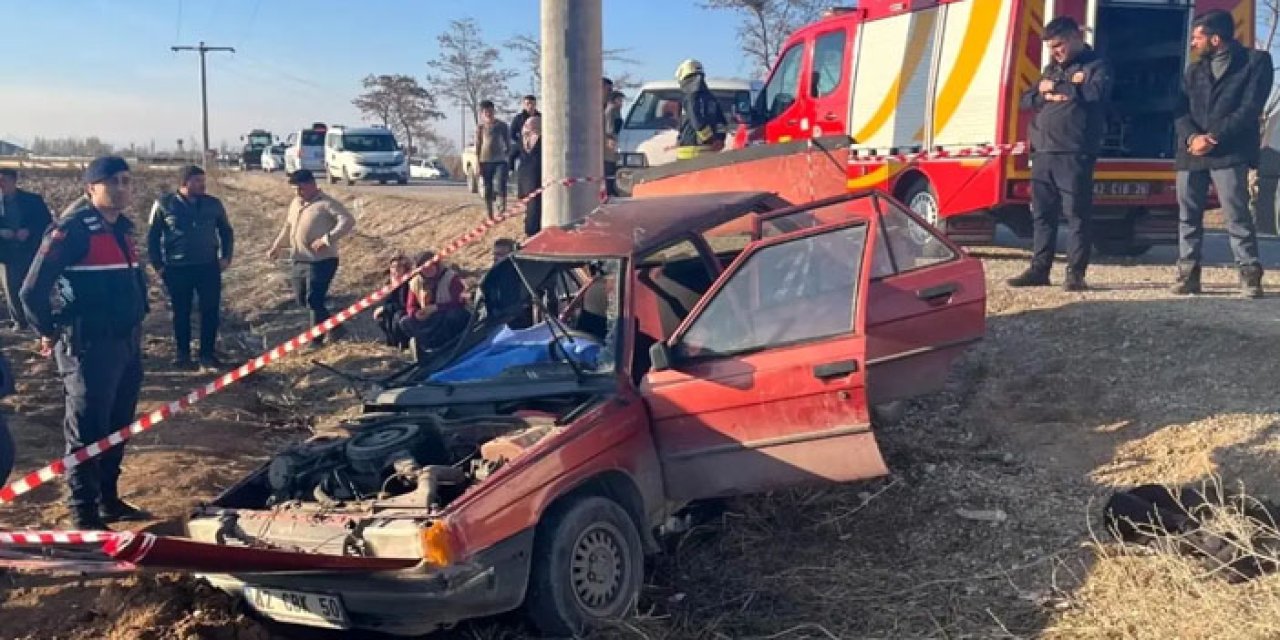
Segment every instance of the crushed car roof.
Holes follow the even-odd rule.
[[[568,227],[547,227],[528,241],[521,249],[523,255],[624,257],[641,254],[664,245],[692,231],[709,229],[752,211],[766,211],[789,206],[787,201],[770,192],[723,192],[702,194],[617,199],[600,206],[583,219]]]

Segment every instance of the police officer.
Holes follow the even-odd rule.
[[[1073,19],[1064,16],[1053,19],[1045,26],[1044,38],[1052,57],[1039,82],[1022,95],[1021,107],[1038,111],[1031,126],[1033,249],[1030,268],[1007,282],[1011,287],[1048,286],[1055,251],[1059,218],[1065,213],[1069,229],[1068,258],[1063,288],[1068,291],[1081,291],[1087,288],[1085,277],[1090,258],[1093,169],[1105,128],[1105,112],[1111,95],[1112,81],[1109,65],[1084,42],[1082,30]]]
[[[133,238],[135,225],[123,212],[131,204],[131,177],[127,163],[118,156],[94,158],[83,173],[88,203],[58,220],[45,235],[20,295],[29,322],[40,335],[42,353],[53,353],[64,387],[66,403],[64,435],[68,452],[84,447],[129,424],[134,417],[143,374],[141,358],[141,323],[148,310],[145,276]],[[124,447],[116,446],[68,471],[73,525],[80,529],[106,529],[109,522],[146,519],[151,516],[120,499],[117,487]],[[55,286],[60,304],[54,307]]]
[[[231,264],[234,234],[220,199],[206,194],[205,171],[191,164],[180,171],[178,191],[158,198],[152,207],[148,238],[148,252],[151,265],[164,282],[172,301],[176,355],[175,366],[180,369],[194,369],[190,356],[191,329],[190,318],[194,296],[198,296],[200,311],[200,340],[199,365],[205,368],[217,370],[223,366],[216,355],[215,346],[220,316],[222,273]]]
[[[52,222],[52,214],[41,195],[18,188],[18,172],[11,168],[0,168],[0,248],[4,266],[5,300],[14,329],[27,330],[27,323],[18,297],[19,291],[45,231]]]
[[[698,60],[687,59],[678,66],[675,76],[683,95],[681,121],[678,133],[676,156],[678,160],[691,159],[707,151],[720,151],[724,146],[728,123],[720,105],[705,83],[703,66]]]

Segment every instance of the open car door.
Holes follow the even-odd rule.
[[[768,239],[852,216],[877,218],[878,226],[873,250],[866,314],[868,402],[874,407],[937,392],[944,387],[950,368],[967,347],[985,336],[986,288],[983,262],[966,254],[960,247],[905,206],[879,193],[869,191],[835,197],[806,206],[791,207],[757,217],[755,239]]]
[[[816,481],[848,481],[884,475],[887,471],[871,431],[866,396],[866,313],[873,252],[868,251],[879,226],[874,216],[806,228],[751,243],[726,269],[669,340],[652,348],[654,367],[641,382],[641,392],[648,404],[668,495],[674,499],[689,500],[754,492]]]

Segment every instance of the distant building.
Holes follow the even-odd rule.
[[[29,155],[30,151],[15,144],[0,140],[0,156],[10,156]]]

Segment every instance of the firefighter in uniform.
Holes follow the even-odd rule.
[[[1079,25],[1070,17],[1057,17],[1045,26],[1044,39],[1053,57],[1039,82],[1023,94],[1020,106],[1037,112],[1031,127],[1033,250],[1030,268],[1007,282],[1011,287],[1048,286],[1055,252],[1059,218],[1065,214],[1069,230],[1066,273],[1063,288],[1068,291],[1081,291],[1087,288],[1085,277],[1090,257],[1093,184],[1093,169],[1105,128],[1105,115],[1111,92],[1112,80],[1109,65],[1085,43]]]
[[[727,132],[728,122],[720,105],[705,83],[703,66],[698,60],[687,59],[678,66],[675,76],[682,93],[682,104],[681,121],[678,131],[676,155],[677,160],[691,159],[705,152],[717,152],[723,149]]]
[[[64,430],[67,453],[86,446],[133,422],[143,375],[141,357],[141,323],[148,310],[145,276],[133,237],[135,225],[123,212],[131,201],[131,177],[127,163],[121,157],[107,156],[94,159],[84,173],[88,202],[60,218],[48,231],[19,294],[28,320],[41,337],[41,352],[54,355],[64,386],[66,404]],[[106,530],[108,522],[149,519],[150,515],[121,500],[117,489],[124,446],[118,445],[68,471],[72,522],[77,529]]]

